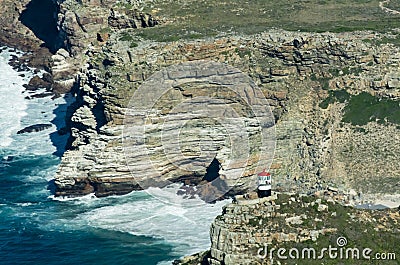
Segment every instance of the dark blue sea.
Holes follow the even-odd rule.
[[[189,200],[176,195],[177,187],[173,186],[161,190],[153,189],[160,196],[156,198],[145,191],[135,192],[122,196],[115,196],[99,199],[90,195],[76,199],[55,199],[48,187],[55,174],[68,135],[61,136],[56,133],[56,129],[63,126],[66,107],[75,99],[70,95],[53,100],[49,97],[28,100],[24,98],[28,95],[22,85],[28,82],[33,73],[27,71],[24,78],[7,64],[11,54],[19,54],[8,49],[0,53],[0,264],[120,264],[148,265],[155,264],[171,264],[171,261],[182,256],[204,250],[209,247],[209,225],[216,216],[221,213],[221,207],[227,202],[219,202],[213,205],[204,203],[196,199]],[[40,123],[52,123],[53,127],[40,132],[25,134],[16,134],[17,131],[27,126]]]

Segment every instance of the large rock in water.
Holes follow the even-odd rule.
[[[34,125],[28,126],[23,129],[18,131],[17,134],[29,133],[42,131],[51,127],[53,126],[50,124],[36,124]]]
[[[38,77],[40,76],[34,75],[36,76],[32,77],[28,84],[22,85],[28,90],[35,91],[42,88],[46,88],[48,90],[51,88],[52,84],[52,80],[47,80],[49,79]]]

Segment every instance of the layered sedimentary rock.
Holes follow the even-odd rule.
[[[160,69],[187,61],[210,60],[228,64],[248,74],[267,99],[276,120],[276,150],[271,168],[276,189],[312,192],[331,186],[347,189],[354,188],[359,192],[371,193],[396,192],[399,173],[396,164],[398,152],[386,152],[382,150],[398,150],[397,128],[395,124],[380,124],[373,122],[360,126],[342,122],[344,103],[336,102],[323,109],[318,105],[329,96],[329,91],[345,90],[355,95],[363,91],[375,96],[395,99],[399,97],[398,68],[400,54],[397,47],[389,45],[377,46],[365,41],[364,38],[379,39],[384,35],[359,33],[326,34],[295,33],[276,30],[250,37],[227,37],[217,39],[168,43],[145,43],[133,48],[128,41],[120,41],[125,34],[118,31],[108,36],[106,48],[101,48],[103,44],[89,48],[87,52],[88,67],[81,70],[80,78],[79,105],[72,119],[73,149],[65,154],[56,178],[59,195],[76,195],[96,191],[94,186],[106,183],[112,191],[113,181],[130,183],[123,192],[136,189],[134,178],[125,161],[122,140],[123,125],[129,102],[137,88],[149,77]],[[180,177],[165,170],[160,179],[171,181]],[[93,188],[78,190],[74,183],[83,182]],[[181,93],[188,97],[192,92],[183,87]],[[375,175],[374,186],[371,178],[366,178],[364,174]],[[143,165],[144,161],[138,156],[136,165]],[[197,178],[197,183],[202,181],[203,169]],[[202,92],[200,85],[190,90]],[[384,136],[391,130],[390,138]],[[187,171],[180,176],[188,177]],[[194,144],[190,148],[196,149]],[[118,188],[113,191],[119,193]]]
[[[194,190],[208,202],[226,194],[244,193],[255,188],[254,175],[261,165],[269,168],[273,176],[273,190],[320,194],[327,188],[331,192],[350,191],[340,201],[345,204],[357,197],[358,202],[368,201],[378,193],[397,194],[400,187],[400,172],[398,166],[400,147],[398,109],[395,105],[400,100],[400,47],[387,42],[395,42],[399,31],[384,34],[369,32],[339,33],[307,33],[268,29],[264,33],[247,36],[232,36],[228,34],[199,40],[182,40],[163,43],[147,40],[134,33],[139,28],[157,27],[173,22],[142,12],[141,5],[147,0],[127,1],[49,1],[57,7],[55,39],[45,44],[53,53],[39,47],[45,40],[38,40],[38,34],[21,25],[20,18],[30,1],[15,2],[0,0],[2,12],[0,42],[35,52],[36,56],[25,58],[33,65],[41,65],[51,73],[52,77],[35,78],[30,85],[48,85],[57,93],[63,93],[75,85],[76,102],[67,122],[71,137],[68,149],[64,154],[54,182],[57,196],[78,196],[93,193],[97,196],[121,194],[151,186],[163,186],[177,181],[195,185]],[[398,213],[394,211],[366,213],[342,208],[335,202],[301,196],[289,196],[282,199],[240,200],[227,206],[211,227],[212,250],[195,258],[211,264],[262,264],[267,262],[257,258],[260,249],[269,243],[295,244],[326,239],[339,232],[352,233],[347,227],[364,228],[353,235],[355,239],[365,232],[391,232],[398,243]],[[261,96],[254,92],[256,85],[270,106],[274,122],[263,123],[254,118],[254,111],[248,108],[250,102]],[[272,144],[263,144],[259,135],[263,129],[274,128],[276,135],[276,151],[271,150]],[[240,75],[250,85],[250,89],[232,93],[237,83],[225,80],[226,76]],[[377,106],[380,101],[389,102],[380,113],[367,117],[358,114],[369,113],[370,107]],[[178,65],[190,66],[184,82],[179,82],[181,69],[174,73],[167,70]],[[362,100],[349,109],[349,101],[360,95],[373,96],[373,101]],[[169,89],[150,104],[160,84],[169,83]],[[213,162],[220,166],[217,179],[207,176]],[[161,73],[165,75],[160,82],[145,86]],[[208,64],[221,65],[216,72],[207,68]],[[146,93],[134,96],[144,86]],[[234,160],[247,154],[246,161]],[[382,237],[372,237],[371,242],[379,241]],[[343,221],[340,226],[336,224],[337,219]],[[234,172],[244,172],[236,177]]]
[[[63,1],[60,5],[60,11],[58,15],[58,25],[60,32],[64,37],[67,50],[71,52],[75,57],[81,57],[89,46],[94,45],[99,41],[104,42],[113,29],[126,29],[152,27],[160,23],[158,19],[154,18],[149,14],[140,12],[139,8],[143,1],[129,1],[129,3],[121,3],[119,4],[114,1],[86,1]]]
[[[53,2],[58,5],[58,40],[64,41],[54,55],[39,55],[41,62],[52,74],[51,89],[57,93],[62,93],[77,85],[77,100],[74,113],[69,122],[72,135],[70,149],[65,155],[56,179],[59,195],[80,195],[95,191],[99,196],[117,193],[125,193],[139,188],[125,162],[122,140],[123,125],[129,102],[135,91],[149,76],[166,67],[188,61],[209,60],[230,65],[249,75],[254,83],[260,88],[272,109],[276,123],[276,150],[271,168],[276,189],[312,192],[331,186],[347,189],[354,188],[358,192],[373,193],[394,192],[398,191],[399,173],[396,164],[399,152],[398,126],[392,122],[373,121],[363,125],[355,125],[342,120],[347,102],[334,102],[323,108],[319,105],[334,91],[344,90],[354,96],[364,91],[375,97],[395,100],[399,98],[399,48],[389,44],[379,44],[382,39],[395,39],[395,35],[366,32],[334,34],[298,33],[275,30],[252,36],[212,38],[205,40],[159,43],[148,41],[139,42],[132,29],[159,26],[165,21],[140,11],[141,1],[131,1],[125,5],[117,4],[113,1]],[[16,4],[3,0],[5,10],[3,36],[25,36],[20,40],[27,41],[26,46],[32,47],[41,43],[30,30],[20,24],[19,17],[27,7],[28,2]],[[166,172],[165,180],[171,181],[188,179],[193,183],[200,183],[207,165],[197,172],[173,174]],[[200,87],[183,88],[182,96],[189,97],[189,90],[202,91]],[[228,134],[222,131],[221,138]],[[220,157],[222,168],[224,159]]]
[[[124,131],[123,146],[127,163],[137,182],[144,184],[143,189],[161,182],[164,186],[166,181],[182,180],[186,177],[203,177],[214,158],[220,163],[219,178],[221,192],[221,196],[228,192],[235,193],[250,189],[256,185],[255,174],[271,163],[275,146],[274,119],[264,96],[248,76],[234,68],[226,65],[207,61],[193,61],[169,67],[150,77],[135,93],[130,102],[124,122]]]

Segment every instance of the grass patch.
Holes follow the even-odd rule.
[[[249,49],[243,48],[236,48],[235,51],[239,56],[239,57],[244,58],[246,55],[250,57],[251,55],[251,51]]]
[[[338,102],[343,103],[349,100],[351,96],[347,91],[343,90],[333,91],[335,90],[331,90],[327,93],[329,93],[328,97],[322,102],[318,105],[322,108],[325,109],[327,109],[329,105],[335,102]]]
[[[121,33],[119,39],[117,40],[122,41],[133,41],[134,39],[134,38],[129,32],[125,31]]]
[[[101,28],[99,32],[100,33],[110,33],[111,32],[111,28],[109,27],[104,27],[106,28]]]
[[[354,125],[364,125],[371,121],[376,121],[381,124],[388,122],[395,124],[400,124],[400,101],[391,100],[391,99],[375,97],[365,92],[363,92],[358,95],[354,96],[353,95],[350,99],[344,110],[343,121],[351,123]]]
[[[365,39],[362,41],[373,44],[374,45],[391,44],[395,46],[400,47],[400,36],[398,33],[397,35],[393,35],[395,36],[390,38],[388,37],[384,37],[379,39],[375,39],[371,40],[372,39]]]
[[[306,213],[307,217],[301,225],[289,225],[278,217],[268,218],[263,221],[264,226],[260,226],[256,220],[249,224],[250,226],[254,225],[257,229],[264,228],[267,223],[273,227],[278,227],[276,233],[283,229],[285,233],[292,232],[296,232],[298,228],[312,230],[326,228],[337,228],[336,232],[319,235],[317,241],[308,240],[303,242],[278,242],[274,240],[268,247],[268,251],[275,247],[274,259],[282,262],[282,264],[308,264],[313,265],[328,264],[332,265],[341,264],[374,264],[378,265],[383,264],[380,260],[367,260],[362,258],[362,250],[369,247],[372,251],[370,256],[374,257],[375,253],[393,253],[399,256],[397,246],[400,239],[400,235],[395,215],[396,210],[378,210],[374,211],[357,209],[330,202],[323,200],[319,203],[329,206],[327,211],[317,211],[318,205],[316,197],[283,196],[280,194],[276,203],[281,205],[280,213],[297,216]],[[352,249],[357,248],[360,252],[360,259],[352,258],[352,252],[348,252],[348,258],[331,258],[326,251],[322,259],[317,259],[307,258],[308,251],[305,254],[306,259],[301,258],[302,250],[313,248],[316,252],[316,256],[320,255],[323,248],[329,247],[338,248],[337,241],[338,236],[347,238],[347,243],[343,248],[344,257],[346,257],[346,249]],[[285,248],[287,252],[281,255],[289,256],[289,251],[294,248],[300,252],[299,259],[294,258],[297,252],[292,251],[292,257],[287,259],[280,260],[276,252],[278,248]],[[398,264],[398,256],[396,260],[386,260],[384,264]],[[296,198],[289,204],[290,197]],[[383,224],[383,229],[377,227]],[[309,204],[314,201],[314,206]],[[340,256],[340,250],[336,251]],[[276,226],[270,224],[280,224]]]
[[[393,100],[386,98],[375,97],[368,93],[364,92],[357,95],[352,95],[344,90],[332,91],[331,89],[327,98],[318,105],[322,108],[325,109],[331,104],[335,102],[346,103],[342,120],[344,122],[350,123],[354,125],[366,125],[368,122],[375,121],[381,124],[384,124],[388,122],[395,124],[400,124],[400,100]]]
[[[206,33],[190,32],[185,29],[180,28],[176,26],[161,26],[156,28],[148,28],[138,29],[138,36],[144,39],[148,39],[153,40],[159,42],[170,42],[177,41],[181,39],[189,40],[194,39],[198,39],[211,36],[215,36],[217,34],[210,32]]]
[[[400,16],[387,14],[379,8],[379,0],[353,0],[323,1],[319,0],[297,1],[290,0],[272,1],[259,0],[247,1],[237,0],[221,1],[205,0],[201,1],[193,0],[173,0],[167,1],[155,0],[151,5],[144,7],[144,11],[151,13],[154,6],[158,8],[157,16],[163,17],[172,22],[150,29],[139,29],[138,31],[146,38],[158,41],[168,41],[189,38],[195,38],[204,37],[221,33],[255,34],[271,28],[280,28],[294,31],[329,32],[339,32],[361,30],[371,30],[385,32],[400,26]]]
[[[132,41],[130,44],[130,48],[134,48],[139,46],[138,45],[137,43]]]
[[[384,5],[386,7],[390,9],[395,10],[400,12],[400,1],[398,0],[391,0],[390,2]]]
[[[124,41],[129,42],[129,47],[132,48],[138,47],[138,38],[135,34],[131,33],[129,31],[125,31],[121,33],[118,39],[120,41]]]

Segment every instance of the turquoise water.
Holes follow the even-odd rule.
[[[101,199],[90,196],[74,199],[54,199],[49,189],[49,183],[53,178],[60,160],[59,155],[62,151],[68,136],[59,136],[55,131],[63,126],[67,105],[74,100],[71,95],[54,100],[49,98],[25,99],[27,93],[22,86],[33,73],[26,72],[23,78],[6,63],[13,52],[7,50],[0,53],[0,215],[0,264],[133,264],[137,265],[166,264],[179,257],[204,250],[209,247],[209,225],[216,216],[221,213],[221,207],[227,202],[219,202],[215,204],[206,204],[198,199],[189,200],[176,195],[177,186],[173,186],[162,189],[155,188],[122,196],[113,196]],[[52,128],[40,132],[16,135],[17,130],[37,123],[53,123]],[[156,197],[149,195],[157,193]]]
[[[22,155],[9,162],[2,161],[0,175],[2,184],[0,188],[0,259],[3,264],[156,264],[160,261],[176,258],[178,255],[170,255],[173,251],[171,246],[150,237],[130,235],[126,233],[87,226],[75,219],[81,214],[96,208],[115,204],[119,200],[115,198],[102,200],[95,205],[85,204],[78,205],[76,201],[62,202],[52,200],[48,198],[46,174],[59,163],[59,159],[51,155]],[[130,203],[139,202],[146,195],[138,194],[129,198]],[[6,155],[3,150],[2,156]]]

